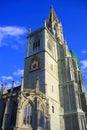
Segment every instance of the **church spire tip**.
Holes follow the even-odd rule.
[[[53,9],[53,5],[52,6],[51,4],[50,9]]]
[[[50,13],[53,13],[54,11],[54,9],[52,5],[50,7]]]
[[[55,13],[53,6],[51,5],[50,7],[50,11],[48,19],[48,21],[52,21],[51,22],[55,20],[58,21],[58,19]]]

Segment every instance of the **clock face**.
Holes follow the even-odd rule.
[[[40,69],[40,58],[37,56],[35,56],[31,59],[30,64],[30,72]]]
[[[34,70],[38,69],[39,65],[38,67],[38,61],[33,61],[31,65],[31,70]]]

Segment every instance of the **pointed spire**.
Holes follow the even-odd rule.
[[[59,37],[58,36],[58,27],[59,21],[57,17],[53,8],[53,6],[50,7],[50,12],[48,18],[46,22],[46,26],[51,33],[53,35],[54,35],[55,38]]]
[[[51,6],[50,9],[50,20],[52,23],[53,19],[53,14],[54,10],[53,12],[53,6]]]
[[[31,28],[28,28],[28,34],[32,33],[31,32]]]
[[[44,20],[44,27],[46,27],[46,20]]]
[[[58,19],[53,8],[53,6],[51,6],[50,9],[49,17],[48,18],[50,22],[53,22],[55,19],[58,23]]]
[[[11,93],[13,92],[14,85],[14,81],[12,81]]]

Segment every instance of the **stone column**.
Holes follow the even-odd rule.
[[[21,102],[22,99],[20,98],[19,97],[18,102],[17,114],[16,121],[16,125],[15,130],[20,130],[18,129],[22,127],[23,119],[23,112],[22,108],[23,110]]]
[[[9,118],[9,113],[8,112],[10,100],[9,98],[6,103],[5,112],[4,113],[2,126],[3,130],[5,127],[5,123],[8,123],[6,122],[10,120],[6,118]]]

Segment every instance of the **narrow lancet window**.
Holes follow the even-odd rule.
[[[40,40],[38,40],[34,42],[33,45],[33,50],[34,50],[40,47]]]
[[[24,125],[28,125],[26,126],[32,125],[32,107],[30,103],[26,106],[25,105],[24,112],[24,122],[23,120]]]

